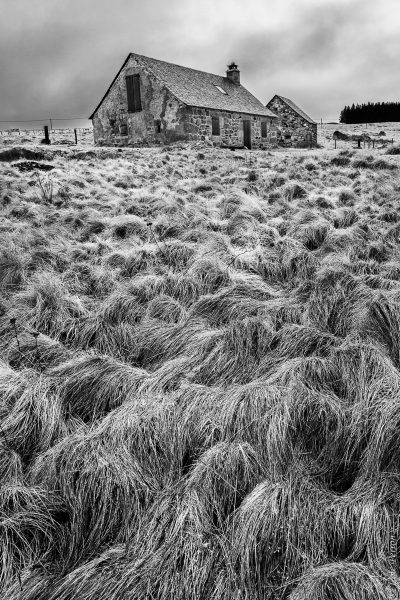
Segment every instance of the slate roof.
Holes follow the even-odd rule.
[[[317,123],[302,110],[291,100],[285,97],[276,94],[267,105],[267,106],[271,103],[274,98],[279,98],[295,111],[298,114],[307,121],[312,124],[316,124]]]
[[[119,74],[131,57],[135,58],[145,69],[151,71],[157,79],[163,82],[168,90],[178,99],[188,106],[195,107],[246,113],[247,114],[271,117],[277,117],[244,87],[233,83],[226,77],[205,72],[132,53],[130,53],[99,104],[90,118],[92,118],[97,110],[104,100]],[[217,85],[226,91],[226,96],[217,89]]]

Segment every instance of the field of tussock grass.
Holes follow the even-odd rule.
[[[29,155],[10,145],[0,158],[0,541],[2,556],[0,594],[3,600],[285,600],[394,600],[400,593],[400,156],[368,151],[285,151],[244,153],[182,145],[172,147],[122,150],[31,149]]]

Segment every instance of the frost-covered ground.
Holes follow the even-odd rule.
[[[369,136],[371,140],[375,140],[375,148],[380,149],[391,146],[393,141],[394,145],[400,144],[400,122],[387,122],[385,123],[361,124],[326,124],[318,125],[318,141],[324,148],[333,149],[334,147],[333,132],[338,131],[349,136],[356,135],[364,135]],[[337,140],[337,149],[343,149],[357,146],[357,142],[353,140],[347,141]],[[372,143],[367,141],[365,147],[372,150]]]
[[[32,142],[18,147],[7,144],[0,152],[0,488],[1,600],[258,600],[395,599],[400,595],[400,198],[400,155],[386,155],[383,150],[295,150],[248,153],[178,145],[163,148],[113,149],[36,145]]]

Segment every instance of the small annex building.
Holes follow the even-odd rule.
[[[277,143],[285,146],[304,147],[317,146],[317,123],[310,117],[291,100],[279,95],[275,95],[266,106],[278,116],[277,133]]]
[[[225,76],[216,75],[136,54],[130,53],[90,118],[93,122],[94,140],[96,145],[149,145],[183,141],[210,141],[222,146],[256,148],[266,148],[276,144],[276,115],[245,88],[240,82],[240,71],[235,63],[230,64]]]

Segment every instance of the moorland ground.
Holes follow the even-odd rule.
[[[317,134],[318,144],[325,149],[335,149],[335,144],[333,135],[337,130],[350,138],[348,141],[342,140],[337,140],[336,149],[340,150],[351,149],[356,143],[350,137],[363,135],[370,138],[370,143],[366,142],[361,145],[367,149],[372,148],[372,139],[375,143],[374,149],[384,149],[392,144],[396,145],[400,144],[400,122],[389,122],[362,124],[322,123],[317,122]],[[43,128],[16,131],[14,130],[0,129],[0,147],[11,145],[37,146],[44,137]],[[75,146],[75,138],[73,129],[56,129],[50,131],[50,137],[52,144],[64,146]],[[88,129],[77,131],[78,141],[78,147],[93,147],[93,133]]]
[[[333,135],[337,131],[344,134],[350,138],[353,136],[364,136],[371,139],[362,144],[363,148],[372,149],[372,140],[376,149],[380,149],[389,148],[392,144],[397,145],[400,143],[400,123],[396,122],[384,122],[382,123],[354,124],[328,123],[318,124],[318,142],[324,149],[333,149],[335,146]],[[337,149],[344,149],[356,145],[351,138],[348,143],[342,140],[337,140]]]
[[[400,597],[400,156],[380,150],[305,150],[244,153],[176,144],[166,148],[120,149],[25,148],[9,146],[0,155],[0,541],[2,553],[0,584],[2,600],[264,599],[371,600]]]

